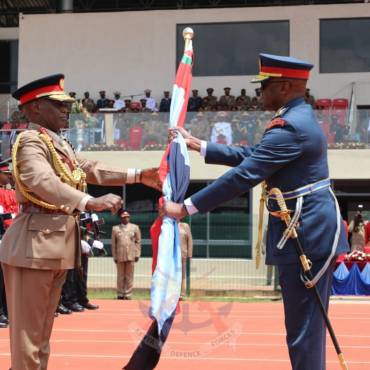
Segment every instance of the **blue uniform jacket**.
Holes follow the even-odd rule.
[[[310,105],[306,104],[303,98],[298,98],[289,102],[286,106],[279,110],[278,116],[280,120],[266,130],[260,144],[252,147],[234,147],[218,144],[207,143],[206,163],[215,164],[220,164],[234,167],[207,187],[190,197],[194,205],[200,212],[206,212],[227,201],[244,193],[265,179],[269,189],[276,187],[283,192],[293,190],[329,177],[327,158],[327,142]],[[328,188],[305,196],[298,231],[300,241],[306,253],[311,260],[315,260],[328,257],[331,251],[337,226],[337,217],[335,201]],[[267,254],[266,263],[271,264],[284,264],[299,262],[292,240],[290,238],[282,250],[276,248],[285,228],[284,224],[279,218],[269,215],[269,224],[267,236]],[[341,223],[337,253],[342,253],[348,250],[348,244],[342,220]],[[295,199],[287,202],[289,209],[295,210]],[[270,204],[271,208],[278,209],[276,204]]]

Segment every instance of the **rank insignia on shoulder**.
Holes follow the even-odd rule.
[[[275,113],[274,118],[280,117],[281,116],[287,112],[289,108],[290,107],[283,107],[281,108]]]
[[[272,120],[271,120],[266,127],[265,131],[266,131],[278,126],[280,127],[284,127],[286,123],[286,121],[284,119],[280,118],[276,118]]]

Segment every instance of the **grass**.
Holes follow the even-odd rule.
[[[279,295],[271,296],[265,296],[261,295],[257,296],[236,296],[216,295],[200,294],[198,291],[197,294],[187,297],[185,301],[199,301],[222,302],[243,302],[241,303],[259,302],[263,301],[264,302],[274,301],[280,299]],[[90,300],[97,299],[116,299],[116,291],[108,289],[90,289],[88,295]],[[138,290],[133,292],[132,300],[150,300],[150,292],[146,290]]]

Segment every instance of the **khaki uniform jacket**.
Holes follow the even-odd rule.
[[[117,225],[112,228],[112,255],[114,260],[121,262],[134,261],[136,257],[140,257],[141,253],[141,233],[138,225],[130,223],[126,225],[122,225],[124,224]]]
[[[193,254],[193,241],[190,226],[186,223],[181,222],[179,225],[180,238],[181,252],[182,258],[191,258]]]
[[[213,108],[217,107],[218,103],[218,100],[216,96],[210,95],[212,96],[205,96],[203,99],[202,105],[204,109],[209,110],[210,110]]]
[[[220,107],[226,107],[231,108],[235,106],[236,105],[235,98],[234,96],[230,95],[224,95],[220,97],[219,104]]]
[[[41,269],[72,269],[79,263],[79,232],[78,219],[72,214],[86,194],[61,181],[55,172],[52,165],[50,153],[46,145],[38,136],[40,126],[31,123],[30,130],[25,131],[22,135],[17,155],[18,166],[21,182],[39,198],[62,209],[60,213],[53,214],[41,213],[21,213],[15,218],[13,223],[4,235],[0,248],[0,261],[13,266]],[[95,161],[84,160],[76,155],[71,147],[63,138],[51,131],[47,130],[54,143],[55,147],[59,153],[63,153],[80,166],[87,173],[87,183],[102,185],[122,185],[126,182],[127,174],[125,170],[114,170]],[[16,184],[16,197],[20,204],[28,202],[22,195]]]

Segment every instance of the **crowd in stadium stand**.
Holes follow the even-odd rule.
[[[90,97],[90,93],[86,91],[81,99],[77,97],[75,91],[69,94],[77,100],[71,107],[70,125],[70,139],[79,150],[150,150],[161,149],[166,145],[168,114],[171,104],[170,91],[164,91],[162,99],[158,102],[151,96],[151,89],[146,89],[142,95],[123,99],[119,91],[113,92],[113,98],[107,96],[106,91],[99,91],[99,97],[96,101]],[[240,94],[236,97],[232,95],[230,87],[225,87],[223,96],[218,97],[214,95],[214,88],[206,88],[206,95],[202,97],[197,89],[192,90],[192,95],[189,99],[187,120],[186,127],[197,137],[219,143],[242,145],[252,145],[257,143],[263,135],[265,124],[273,117],[273,113],[264,111],[262,106],[260,89],[256,87],[254,96],[248,96],[245,89],[241,89]],[[348,99],[315,99],[307,88],[305,99],[317,112],[318,120],[327,138],[330,147],[356,148],[367,142],[367,127],[359,127],[355,134],[350,135],[350,130],[348,124]],[[104,142],[103,128],[105,112],[114,112],[114,145],[107,146]],[[28,126],[26,120],[20,111],[15,111],[12,115],[10,121],[2,124],[2,130],[24,129]]]

